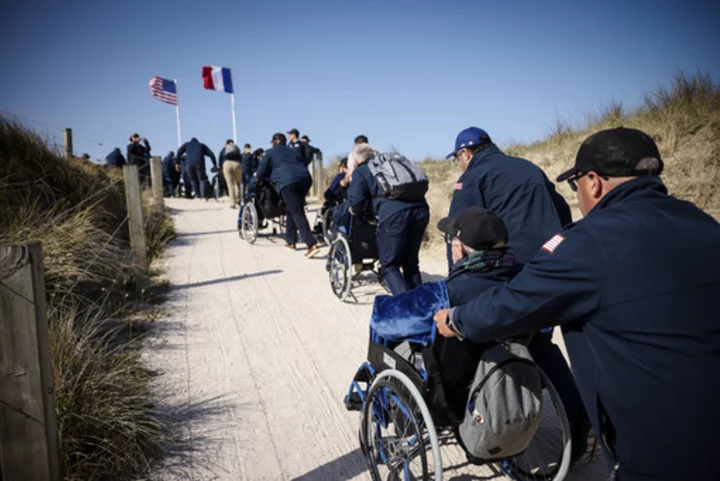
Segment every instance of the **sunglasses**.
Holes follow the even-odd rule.
[[[589,174],[591,172],[587,172],[583,173],[581,172],[568,179],[567,180],[568,183],[570,187],[573,192],[577,192],[578,190],[578,185],[577,181],[581,178]],[[609,180],[609,177],[601,175],[598,174],[599,177],[605,180]]]

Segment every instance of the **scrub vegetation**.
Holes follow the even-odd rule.
[[[142,289],[137,286],[131,269],[123,181],[121,175],[80,159],[65,159],[38,136],[18,123],[0,117],[0,243],[42,242],[45,270],[45,282],[63,477],[68,480],[122,479],[140,476],[147,470],[151,460],[164,451],[171,437],[165,423],[156,413],[154,395],[150,385],[154,374],[144,365],[139,349],[143,338],[150,330],[157,308],[151,301],[161,287],[156,283]],[[168,214],[152,214],[148,211],[146,217],[150,257],[160,255],[166,242],[174,236],[174,227]]]

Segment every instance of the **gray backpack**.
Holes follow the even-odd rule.
[[[490,461],[510,458],[523,452],[528,446],[535,434],[541,420],[543,402],[541,374],[524,344],[513,342],[503,342],[492,347],[483,354],[472,383],[463,419],[459,427],[459,435],[470,460],[474,462]]]
[[[225,158],[229,160],[240,161],[242,157],[238,146],[234,143],[226,144],[225,151]]]
[[[428,179],[423,170],[399,153],[377,153],[368,162],[369,170],[378,183],[381,195],[393,199],[409,201],[418,201],[423,199],[428,189]]]

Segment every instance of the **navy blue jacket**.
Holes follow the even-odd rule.
[[[290,185],[297,184],[305,184],[309,187],[312,183],[312,178],[299,152],[285,145],[279,145],[267,150],[257,170],[257,180],[262,181],[268,178],[276,185],[279,191]]]
[[[242,154],[241,162],[241,166],[242,170],[244,176],[251,176],[256,171],[258,166],[258,162],[254,155],[250,153],[245,153],[247,154]]]
[[[184,163],[187,165],[204,165],[204,157],[207,156],[211,158],[213,166],[217,167],[216,157],[212,151],[204,144],[196,140],[191,140],[182,145],[177,152],[176,157],[181,159],[184,154],[185,156]]]
[[[106,157],[106,162],[108,166],[113,167],[122,168],[126,163],[125,157],[121,153],[118,148],[109,153]]]
[[[309,165],[312,160],[312,153],[309,148],[308,144],[305,143],[299,140],[293,142],[289,142],[288,145],[291,149],[295,150],[300,153],[303,162],[306,166]]]
[[[403,210],[415,207],[421,207],[428,208],[427,203],[424,198],[420,201],[413,202],[387,198],[382,196],[378,185],[369,169],[367,163],[363,163],[353,170],[351,183],[348,188],[348,201],[354,215],[365,218],[376,216],[378,220],[378,225],[382,224],[389,218],[395,214]]]
[[[149,142],[147,140],[143,142],[139,140],[134,142],[130,142],[127,147],[127,163],[131,165],[145,166],[149,161],[151,149]]]
[[[175,156],[167,155],[162,162],[162,167],[163,177],[168,178],[172,178],[179,175],[176,169],[177,162]]]
[[[470,339],[479,342],[562,324],[572,368],[595,430],[614,440],[620,481],[700,479],[717,479],[717,434],[720,430],[720,412],[716,406],[720,397],[720,309],[720,224],[693,204],[672,198],[658,177],[644,177],[619,185],[603,198],[584,219],[567,227],[538,253],[511,282],[478,295],[473,301],[455,309],[451,316],[459,331]]]
[[[570,210],[566,202],[555,190],[554,186],[539,167],[527,160],[505,155],[496,146],[492,145],[474,155],[467,170],[456,183],[448,216],[456,217],[472,206],[480,206],[497,214],[505,222],[509,235],[508,247],[519,263],[528,262],[545,242],[571,221]]]
[[[343,172],[337,174],[326,191],[324,193],[324,198],[329,201],[333,201],[339,203],[345,200],[347,194],[346,189],[341,186],[341,182],[347,175]]]

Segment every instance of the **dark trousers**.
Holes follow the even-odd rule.
[[[316,240],[311,230],[304,210],[305,202],[305,198],[311,186],[305,183],[298,184],[292,184],[282,189],[281,195],[285,203],[286,213],[286,243],[295,245],[297,241],[297,231],[299,229],[302,239],[309,248],[316,244]]]
[[[194,190],[196,196],[200,195],[204,198],[208,198],[207,191],[208,179],[204,163],[199,164],[191,164],[187,166],[188,175],[192,184],[193,192]]]
[[[252,177],[252,173],[246,173],[243,171],[242,177],[241,182],[242,180],[242,202],[244,202],[247,197],[248,193],[248,188]]]
[[[427,207],[413,207],[393,214],[379,224],[377,236],[378,251],[382,278],[393,295],[399,294],[414,288],[422,283],[419,267],[419,252],[429,220],[429,211]]]

